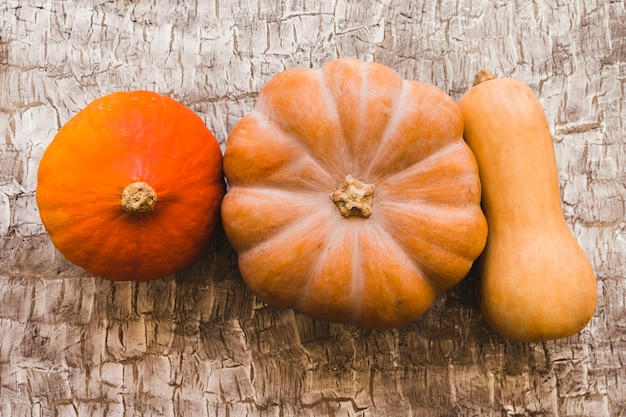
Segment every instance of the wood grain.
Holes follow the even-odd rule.
[[[359,0],[117,1],[5,0],[0,3],[0,379],[0,416],[626,416],[626,395],[626,171],[626,3],[622,0],[563,0],[519,1],[481,0],[441,1]],[[382,332],[314,321],[292,310],[276,310],[257,302],[239,277],[234,253],[221,233],[195,264],[173,276],[150,283],[114,283],[92,277],[65,261],[53,248],[41,224],[34,198],[38,160],[60,126],[92,100],[115,90],[148,89],[167,94],[196,111],[223,145],[231,128],[252,107],[259,90],[274,74],[294,66],[317,67],[340,56],[384,63],[408,78],[435,84],[456,99],[468,89],[475,72],[485,67],[502,76],[513,76],[529,84],[541,98],[554,137],[564,212],[569,224],[594,266],[598,279],[599,305],[591,324],[575,337],[537,344],[516,344],[495,336],[483,324],[473,298],[474,287],[471,277],[441,296],[425,316],[401,329]]]

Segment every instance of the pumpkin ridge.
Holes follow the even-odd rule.
[[[422,202],[431,203],[435,211],[437,207],[458,206],[458,195],[464,195],[467,201],[463,204],[474,204],[478,207],[480,203],[481,195],[480,185],[476,181],[478,174],[477,170],[469,168],[474,159],[463,143],[453,143],[437,151],[431,155],[417,162],[404,170],[394,174],[379,182],[377,187],[378,195],[385,204],[398,203],[406,203],[406,208],[410,213],[412,204]],[[461,149],[467,150],[466,154],[461,156]]]
[[[382,151],[387,147],[391,137],[393,137],[396,132],[403,117],[402,112],[397,110],[403,108],[407,100],[409,91],[407,87],[410,81],[402,80],[402,86],[397,95],[393,101],[393,106],[391,110],[392,115],[386,124],[373,153],[374,157],[369,161],[368,165],[364,170],[367,177],[373,177],[373,170],[377,167],[384,166],[389,162],[385,158],[385,152]],[[379,175],[372,178],[372,182],[376,182],[382,177]],[[383,172],[388,172],[388,168],[380,170]]]
[[[303,148],[313,161],[327,172],[332,173],[335,178],[345,175],[343,167],[338,167],[331,161],[326,162],[328,155],[312,147],[312,142],[303,140],[308,135],[303,135],[299,132],[291,130],[285,120],[291,120],[286,113],[293,110],[289,107],[284,110],[278,110],[265,102],[280,94],[273,91],[274,85],[270,82],[263,90],[267,90],[267,94],[260,94],[254,109],[246,117],[251,114],[262,115],[263,122],[282,133],[294,143]],[[303,121],[312,126],[303,126],[307,127],[322,126],[329,122],[337,128],[332,131],[331,136],[336,139],[332,141],[332,153],[346,155],[345,145],[339,148],[339,146],[345,144],[340,127],[339,116],[333,96],[329,91],[321,71],[317,69],[300,68],[296,70],[287,71],[276,76],[283,80],[287,78],[303,77],[309,80],[315,80],[317,87],[324,91],[322,95],[324,105],[328,110],[323,114],[316,114],[320,117],[324,116],[323,121],[307,119]],[[349,158],[338,158],[337,161],[349,160]],[[324,141],[331,141],[330,137]],[[299,84],[304,83],[300,80]]]
[[[353,175],[362,180],[370,176],[370,172],[381,147],[385,145],[384,138],[387,134],[390,122],[395,116],[399,107],[398,98],[404,93],[405,82],[395,70],[377,63],[365,64],[356,60],[346,60],[346,64],[351,67],[347,74],[336,75],[331,67],[321,69],[326,78],[324,85],[324,95],[333,102],[333,108],[337,113],[339,125],[344,127],[342,131],[342,151],[345,156],[345,170],[342,174],[341,178],[347,174]],[[354,74],[358,77],[358,85],[347,92],[343,90],[343,78],[348,77]],[[388,118],[372,118],[370,113],[381,114],[389,114]],[[381,75],[384,75],[384,88],[380,89]],[[371,123],[383,122],[381,130]],[[352,105],[346,104],[346,96],[352,100]],[[375,112],[367,110],[372,107],[376,108]],[[390,107],[385,106],[385,102],[391,102]],[[398,85],[393,86],[394,80]],[[348,86],[352,85],[349,79]],[[343,63],[336,65],[347,65]]]
[[[403,94],[397,100],[397,111],[394,111],[394,116],[390,122],[384,138],[375,155],[375,160],[371,165],[372,169],[371,174],[377,177],[385,177],[404,170],[431,154],[454,143],[467,147],[463,141],[463,124],[460,109],[453,99],[437,87],[412,80],[405,80],[403,84]],[[424,125],[428,125],[432,128],[425,131]]]
[[[273,128],[278,131],[281,136],[291,142],[298,145],[297,148],[301,148],[302,152],[297,159],[291,160],[288,164],[282,165],[279,169],[281,171],[288,167],[294,167],[306,160],[311,162],[317,171],[317,178],[320,179],[323,175],[325,178],[315,185],[320,185],[328,186],[334,183],[334,177],[340,175],[341,171],[325,164],[318,158],[310,147],[305,143],[298,139],[298,135],[290,131],[280,124],[278,124]],[[255,109],[244,118],[253,118],[267,127],[263,130],[274,130],[269,127],[271,122],[267,115]],[[275,187],[283,187],[286,185],[282,182],[263,181],[268,178],[266,176],[258,181],[265,186],[270,186],[270,182]]]
[[[464,277],[465,273],[459,273],[455,271],[467,271],[485,246],[485,239],[476,233],[473,239],[460,240],[463,236],[467,237],[469,232],[461,229],[458,238],[453,238],[446,235],[430,235],[430,239],[425,238],[423,233],[414,233],[411,238],[419,241],[415,246],[420,248],[420,251],[410,247],[405,239],[401,239],[399,235],[387,232],[397,245],[417,266],[431,286],[439,292],[443,291],[453,286]],[[479,228],[486,229],[486,222],[480,221],[482,212],[477,207],[474,211],[464,207],[452,207],[452,210],[446,210],[446,220],[440,221],[436,224],[464,224],[466,229]],[[428,213],[435,212],[442,212],[441,208],[438,210],[428,209],[428,204],[413,205],[413,211],[426,215],[428,222],[433,223],[433,216],[427,217]],[[452,271],[446,271],[435,263],[442,259],[448,259],[448,263],[453,262],[455,266]],[[385,213],[396,210],[394,206],[404,206],[410,203],[396,203],[388,202],[380,209]],[[385,214],[381,220],[386,226],[385,230],[393,229],[397,231],[398,227],[392,227]],[[397,210],[398,213],[407,213],[406,206]],[[422,209],[416,209],[421,205]],[[417,213],[416,217],[422,217]],[[469,221],[476,218],[474,222]],[[420,225],[419,229],[424,229]]]
[[[346,239],[349,227],[341,218],[331,223],[326,226],[327,233],[322,245],[323,249],[314,269],[310,271],[310,278],[305,282],[305,286],[293,306],[296,310],[309,311],[320,303],[328,303],[328,297],[325,293],[321,301],[312,301],[315,295],[324,292],[319,289],[315,292],[314,288],[322,282],[321,287],[325,287],[323,280],[326,276],[322,273],[330,263],[330,270],[335,270],[332,256],[340,252],[347,240],[355,246],[351,251],[351,268],[350,280],[345,280],[346,285],[339,288],[335,288],[335,292],[349,295],[350,303],[331,303],[335,309],[331,311],[329,305],[313,318],[320,320],[325,320],[331,317],[341,317],[340,322],[357,322],[361,312],[361,296],[363,280],[362,275],[362,264],[360,260],[358,245],[358,239]],[[334,245],[329,242],[342,242]],[[342,310],[339,316],[338,309]]]
[[[327,106],[331,109],[330,113],[334,116],[335,121],[338,128],[336,132],[338,137],[335,145],[342,147],[337,149],[337,153],[341,153],[344,157],[339,159],[346,164],[330,171],[333,172],[335,179],[343,178],[346,174],[351,173],[358,175],[361,174],[354,171],[354,167],[351,163],[352,161],[351,154],[346,136],[346,132],[340,127],[344,126],[345,118],[339,108],[338,98],[331,89],[330,86],[334,79],[333,73],[328,66],[312,71],[317,73],[321,80],[321,94],[324,99]],[[346,59],[345,63],[349,63]]]
[[[347,166],[343,174],[351,175],[355,175],[359,181],[364,177],[364,167],[358,165],[360,161],[357,160],[359,150],[352,148],[357,147],[362,142],[362,138],[368,122],[364,119],[367,114],[367,106],[370,104],[366,98],[366,94],[368,90],[368,80],[366,68],[362,65],[358,65],[358,62],[354,62],[359,75],[360,89],[359,93],[354,96],[356,101],[355,105],[356,109],[352,108],[348,110],[351,113],[356,112],[359,116],[356,122],[355,131],[351,132],[348,136],[342,128],[342,144],[344,144],[346,151]],[[332,98],[338,117],[338,125],[345,126],[348,117],[339,110],[338,100],[339,98],[329,91],[332,96]],[[325,84],[325,91],[329,90],[328,81]],[[366,148],[364,153],[368,153]]]
[[[245,282],[262,301],[284,308],[294,308],[297,303],[297,299],[293,297],[293,288],[303,289],[308,285],[307,280],[308,270],[300,271],[300,275],[293,268],[306,264],[317,265],[316,259],[322,251],[322,245],[314,245],[314,239],[306,239],[302,241],[304,246],[300,248],[288,247],[297,251],[306,248],[311,249],[302,253],[287,253],[275,249],[285,246],[285,242],[289,242],[304,231],[323,235],[324,228],[320,228],[319,219],[315,216],[311,216],[305,223],[301,222],[293,225],[268,238],[254,246],[239,252],[239,263],[241,275]],[[246,266],[249,262],[253,264],[254,279],[248,276]],[[291,257],[299,254],[299,258],[288,260],[284,257]],[[301,290],[294,293],[302,293]],[[259,265],[260,260],[264,261]]]
[[[387,155],[384,151],[388,146],[393,137],[399,134],[398,130],[402,122],[406,116],[403,112],[396,110],[405,108],[411,91],[407,88],[411,85],[411,81],[403,80],[401,89],[396,99],[392,111],[392,116],[388,122],[381,136],[376,150],[373,154],[374,156],[368,166],[367,172],[368,176],[375,175],[372,180],[376,182],[393,174],[393,170],[389,170],[389,161]],[[372,171],[380,171],[376,174]]]
[[[460,142],[452,142],[434,150],[423,158],[415,161],[411,164],[405,167],[400,171],[390,173],[379,180],[378,185],[381,189],[383,188],[392,187],[394,183],[398,183],[401,178],[411,176],[417,173],[422,173],[426,175],[431,171],[437,169],[437,163],[438,161],[447,157],[456,156],[461,149],[465,149],[469,152],[464,143]],[[477,170],[472,170],[472,173],[468,172],[467,167],[459,163],[458,165],[462,167],[467,173],[466,175],[477,176]],[[439,179],[436,177],[435,181]]]
[[[241,248],[239,247],[236,249],[241,250],[240,254],[247,254],[255,248],[259,248],[260,246],[265,245],[271,246],[271,242],[274,240],[281,240],[286,236],[292,234],[297,234],[298,231],[295,229],[306,229],[310,223],[315,223],[319,226],[321,223],[316,218],[324,215],[321,210],[317,210],[313,215],[309,216],[309,220],[305,222],[296,220],[284,226],[277,230],[274,230],[275,233],[262,241],[251,247],[247,248]]]
[[[414,293],[417,286],[420,297],[413,298],[411,305],[407,305],[403,310],[410,310],[408,314],[404,311],[403,317],[399,317],[397,313],[392,313],[395,317],[395,325],[404,324],[423,314],[431,305],[437,292],[437,286],[433,285],[432,281],[398,243],[394,237],[379,223],[371,232],[377,237],[367,241],[377,247],[376,256],[384,256],[388,253],[398,255],[396,259],[399,263],[393,266],[406,269],[402,271],[385,270],[379,271],[385,273],[386,278],[393,278],[393,282],[381,281],[381,288],[371,288],[371,279],[377,276],[373,276],[364,269],[365,263],[361,264],[363,271],[362,282],[363,294],[360,298],[361,306],[360,317],[371,323],[379,323],[373,327],[388,328],[390,324],[385,321],[384,313],[373,314],[372,311],[377,311],[376,307],[379,303],[388,310],[393,309],[395,305],[402,302],[402,296],[407,292]],[[414,279],[407,279],[406,272],[412,273]],[[392,299],[384,300],[391,295]],[[366,300],[373,304],[368,305]],[[363,249],[360,254],[363,256]]]
[[[238,250],[245,250],[263,240],[266,236],[281,232],[287,228],[298,226],[298,218],[293,216],[295,212],[303,212],[311,216],[318,216],[324,210],[328,210],[329,214],[334,209],[330,200],[326,202],[328,195],[326,190],[318,192],[311,196],[309,191],[300,192],[292,189],[287,190],[274,187],[245,186],[243,185],[229,191],[224,199],[223,208],[231,212],[258,213],[263,210],[259,216],[252,216],[244,217],[240,215],[225,218],[223,222],[227,233],[233,228],[245,228],[248,232],[243,240],[231,237],[231,243]],[[259,200],[266,197],[266,201],[273,203],[279,202],[278,206],[270,212],[266,212],[265,207],[257,205]],[[265,218],[268,214],[281,219],[280,223]],[[287,223],[282,223],[283,218],[293,218]],[[280,216],[280,210],[286,210],[288,214]],[[288,204],[290,200],[294,201],[295,206]],[[255,238],[250,241],[251,237]]]
[[[237,187],[243,190],[252,190],[261,194],[266,194],[270,199],[274,193],[286,195],[284,196],[297,197],[294,201],[302,200],[301,196],[308,197],[303,201],[311,201],[304,204],[300,205],[310,205],[312,206],[320,204],[320,200],[325,201],[325,197],[329,194],[329,188],[325,188],[313,191],[308,189],[287,188],[278,186],[280,184],[262,184],[264,185],[252,184],[248,185],[238,184]],[[310,196],[311,192],[314,196]],[[322,200],[321,196],[325,196]]]
[[[441,277],[430,277],[431,268],[427,268],[416,256],[410,256],[410,249],[398,241],[396,237],[389,232],[386,227],[387,225],[385,220],[379,220],[385,227],[379,227],[378,233],[384,236],[388,245],[393,245],[398,252],[402,254],[402,259],[406,261],[406,263],[412,266],[414,270],[427,285],[435,291],[441,292],[440,285],[435,281]]]

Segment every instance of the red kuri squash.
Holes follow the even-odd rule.
[[[114,93],[95,100],[66,123],[59,131],[42,156],[38,172],[37,201],[42,221],[54,245],[70,261],[91,273],[112,280],[150,280],[166,276],[191,263],[200,253],[212,235],[219,220],[219,206],[224,193],[221,150],[216,140],[200,118],[190,109],[170,98],[148,91]]]

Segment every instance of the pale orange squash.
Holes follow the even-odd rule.
[[[531,89],[520,81],[508,78],[496,79],[487,72],[481,72],[474,86],[459,101],[465,124],[465,139],[477,158],[482,186],[482,202],[489,226],[488,242],[479,262],[479,284],[481,312],[486,322],[500,335],[516,341],[529,342],[561,338],[575,334],[585,327],[592,317],[596,306],[597,290],[594,272],[586,256],[565,221],[562,210],[555,155],[550,131],[541,103]]]
[[[340,58],[317,70],[300,68],[277,74],[261,91],[253,111],[240,120],[228,136],[223,165],[230,188],[222,204],[222,219],[228,238],[238,253],[240,271],[246,283],[261,300],[277,308],[294,308],[314,318],[331,322],[354,322],[370,328],[390,328],[413,321],[429,308],[437,294],[461,281],[483,248],[486,240],[486,222],[480,207],[480,185],[475,158],[462,138],[463,124],[457,103],[436,86],[405,80],[385,65]]]

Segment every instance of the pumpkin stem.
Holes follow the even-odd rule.
[[[484,69],[480,71],[474,76],[473,86],[475,86],[483,82],[497,78],[494,74],[489,71],[489,70]]]
[[[157,199],[156,193],[150,185],[144,182],[138,181],[129,185],[123,190],[120,203],[124,211],[131,213],[139,213],[152,211],[154,209]]]
[[[357,216],[365,218],[369,218],[372,214],[373,210],[373,203],[374,185],[366,183],[356,179],[352,175],[347,175],[344,180],[331,195],[331,199],[337,207],[341,215],[346,218],[353,216]]]

